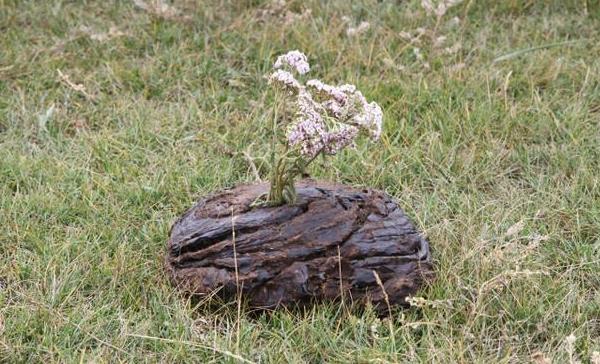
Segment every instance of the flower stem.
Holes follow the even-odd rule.
[[[323,149],[321,149],[313,156],[305,162],[302,157],[298,155],[294,155],[287,145],[285,151],[278,160],[272,171],[271,180],[271,184],[267,204],[275,206],[280,205],[285,203],[290,204],[295,203],[297,196],[294,183],[297,176],[304,172],[310,163],[314,161],[321,153]]]

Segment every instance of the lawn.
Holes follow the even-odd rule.
[[[313,363],[410,362],[547,363],[600,362],[600,59],[600,4],[594,0],[465,0],[440,17],[426,12],[419,1],[176,1],[161,7],[153,0],[120,1],[0,0],[0,363],[131,362],[207,362]],[[312,177],[381,189],[394,196],[431,242],[437,278],[421,291],[410,309],[394,311],[390,319],[379,319],[372,310],[324,304],[309,310],[252,315],[232,304],[191,301],[175,292],[162,268],[168,231],[177,216],[205,193],[268,177],[272,95],[265,79],[276,56],[293,48],[306,52],[313,67],[309,75],[331,83],[353,83],[384,109],[384,130],[380,143],[365,142],[310,167]]]

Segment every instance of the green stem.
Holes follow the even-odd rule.
[[[296,194],[294,182],[296,177],[303,172],[306,168],[323,150],[320,150],[306,162],[302,158],[295,150],[290,150],[289,145],[286,144],[281,157],[277,158],[277,120],[279,115],[280,103],[279,92],[275,96],[272,130],[271,155],[271,165],[272,167],[270,179],[270,187],[266,203],[269,205],[280,205],[286,203],[294,203],[296,199]]]
[[[286,149],[282,156],[278,159],[277,163],[273,169],[271,180],[272,182],[268,198],[268,203],[272,205],[279,205],[285,203],[294,203],[296,199],[295,182],[296,177],[304,171],[321,153],[322,149],[318,151],[315,155],[305,162],[300,155],[295,155],[295,152],[286,145]]]
[[[273,169],[275,165],[276,148],[277,144],[277,122],[279,107],[279,93],[277,92],[275,93],[274,108],[274,113],[272,123],[272,129],[271,152],[271,165]],[[273,173],[271,179],[271,184],[273,184]]]
[[[288,183],[286,176],[285,169],[286,165],[285,161],[288,157],[289,152],[286,147],[286,150],[273,166],[271,178],[271,184],[268,199],[268,203],[274,205],[279,205],[285,203],[283,191]]]

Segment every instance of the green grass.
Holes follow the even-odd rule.
[[[0,362],[237,362],[241,359],[264,363],[299,362],[525,362],[542,356],[559,363],[578,358],[586,363],[600,347],[600,7],[595,0],[545,1],[465,1],[449,12],[436,31],[448,39],[441,49],[423,40],[420,62],[399,32],[434,27],[435,20],[425,15],[417,1],[289,2],[287,9],[298,14],[309,8],[312,14],[289,24],[264,1],[175,1],[174,6],[191,16],[162,19],[136,7],[130,2],[0,0]],[[432,243],[437,279],[418,294],[426,299],[421,307],[395,311],[392,322],[378,320],[373,312],[348,311],[326,304],[304,313],[278,312],[265,316],[237,315],[235,304],[216,308],[187,301],[170,286],[161,267],[169,225],[199,197],[214,190],[256,180],[244,153],[251,155],[263,179],[268,175],[270,100],[264,76],[277,54],[296,48],[309,54],[313,75],[329,82],[354,82],[385,109],[385,130],[380,144],[363,144],[311,169],[316,177],[383,189],[395,196]],[[372,23],[368,32],[357,37],[346,37],[343,16]],[[98,41],[79,29],[82,25],[104,34],[113,26],[126,35]],[[577,337],[571,355],[564,339],[572,334]],[[442,49],[459,42],[461,49],[448,55]],[[58,70],[73,84],[83,84],[85,93],[69,85]],[[447,23],[454,15],[461,19],[456,27]]]

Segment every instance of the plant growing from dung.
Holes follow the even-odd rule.
[[[383,116],[382,110],[376,102],[369,103],[363,95],[354,85],[347,84],[332,86],[314,78],[303,83],[298,80],[295,75],[302,76],[309,72],[310,66],[305,55],[297,50],[279,56],[273,66],[274,70],[269,77],[269,83],[275,90],[272,151],[271,157],[272,165],[270,190],[266,200],[262,202],[268,205],[279,205],[285,203],[294,203],[296,199],[294,180],[304,172],[307,166],[319,156],[334,155],[342,149],[352,145],[358,136],[364,135],[378,141],[381,133]]]

